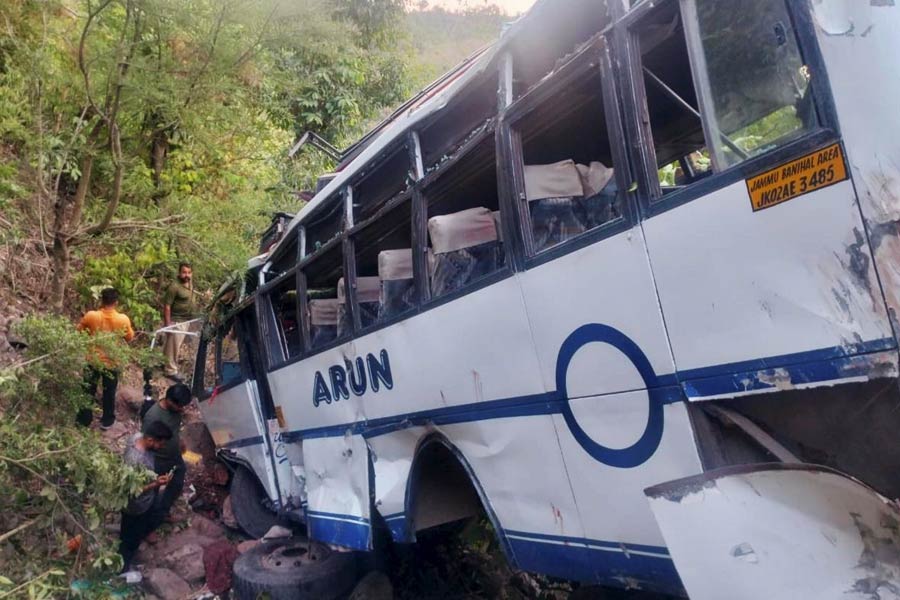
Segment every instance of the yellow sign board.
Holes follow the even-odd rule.
[[[838,142],[832,145],[746,180],[753,210],[757,211],[768,208],[808,193],[822,189],[848,179],[842,148]]]

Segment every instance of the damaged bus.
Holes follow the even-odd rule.
[[[314,540],[366,552],[379,532],[410,544],[422,530],[484,513],[509,561],[518,568],[571,580],[663,592],[701,600],[900,598],[900,469],[897,316],[900,305],[900,78],[900,5],[864,0],[541,0],[496,42],[426,89],[343,154],[335,175],[288,224],[280,241],[251,263],[247,279],[217,307],[202,344],[195,384],[201,410],[223,457],[235,464],[232,498],[241,524],[262,530],[275,517],[301,520]]]

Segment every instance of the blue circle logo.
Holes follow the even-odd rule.
[[[641,465],[653,455],[661,442],[664,425],[664,409],[665,399],[663,391],[658,388],[658,379],[647,357],[635,342],[621,332],[609,326],[598,324],[589,324],[576,329],[562,344],[556,366],[556,383],[558,392],[563,401],[562,413],[567,425],[578,443],[597,461],[614,467],[631,468]],[[641,437],[632,445],[626,448],[616,449],[599,444],[580,426],[572,410],[567,390],[567,373],[572,360],[580,349],[591,343],[604,343],[614,347],[627,357],[639,372],[647,390],[649,407],[647,424]]]

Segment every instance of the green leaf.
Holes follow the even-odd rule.
[[[4,585],[9,586],[13,585],[13,581],[6,577],[2,575],[0,575],[0,585]]]

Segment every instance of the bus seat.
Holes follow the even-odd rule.
[[[383,250],[378,256],[378,271],[381,282],[381,298],[379,319],[384,320],[403,313],[415,305],[415,292],[412,249]]]
[[[589,166],[583,165],[576,165],[582,180],[584,191],[584,196],[580,203],[583,208],[585,230],[590,230],[617,219],[623,216],[618,197],[618,187],[615,180],[615,172],[613,168],[607,167],[602,163],[594,161]]]
[[[525,178],[526,196],[531,216],[533,237],[536,250],[546,249],[585,232],[587,217],[580,202],[585,193],[579,166],[570,159],[553,164],[525,166]]]
[[[471,282],[496,271],[502,263],[503,258],[501,245],[492,211],[482,206],[447,215],[436,216],[429,219],[428,226],[432,249],[435,255],[433,268],[431,274],[431,288],[434,295],[439,296],[461,288]]]
[[[308,304],[310,328],[310,336],[312,348],[319,348],[338,338],[338,326],[339,300],[335,298],[330,299],[319,299],[309,300]]]
[[[379,314],[381,281],[379,277],[357,277],[357,300],[360,313],[362,328],[368,327],[376,322]],[[339,337],[352,332],[352,326],[350,318],[350,312],[347,307],[344,281],[342,277],[338,283],[337,293],[338,299],[338,324],[337,333]]]

